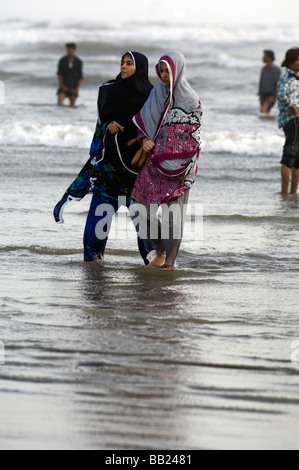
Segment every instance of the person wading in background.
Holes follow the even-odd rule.
[[[292,173],[292,177],[290,193],[296,195],[299,181],[299,75],[299,47],[287,50],[285,59],[281,65],[286,68],[286,73],[279,82],[277,92],[279,111],[279,128],[283,128],[286,138],[285,147],[284,145],[283,153],[281,174],[282,178],[282,194],[289,194],[289,186]]]
[[[60,59],[58,66],[58,72],[57,72],[59,83],[59,88],[57,92],[58,98],[58,105],[63,106],[65,98],[69,98],[70,102],[70,106],[75,106],[75,103],[78,96],[80,86],[82,85],[83,77],[83,64],[82,60],[75,55],[76,47],[75,42],[66,44],[67,55]]]
[[[273,51],[269,50],[264,51],[263,61],[266,65],[263,68],[261,74],[259,86],[259,97],[261,106],[260,111],[265,116],[269,115],[271,110],[275,103],[276,99],[277,84],[281,76],[281,72],[280,68],[274,65],[275,56]]]

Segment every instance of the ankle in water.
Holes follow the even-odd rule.
[[[166,270],[172,270],[172,271],[176,270],[176,267],[174,266],[169,265],[165,264],[161,267],[161,269]]]

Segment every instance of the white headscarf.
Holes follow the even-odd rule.
[[[133,119],[134,123],[151,140],[155,141],[167,112],[174,107],[182,110],[187,114],[194,112],[198,112],[200,105],[199,98],[188,82],[185,75],[186,67],[186,61],[184,55],[178,51],[170,51],[161,57],[156,67],[156,73],[160,79],[160,63],[164,62],[167,66],[170,78],[170,87],[165,86],[160,80],[156,85],[142,109]]]

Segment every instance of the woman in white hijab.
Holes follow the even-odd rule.
[[[157,65],[156,70],[159,80],[142,109],[133,119],[139,130],[138,137],[142,143],[143,149],[148,155],[145,165],[137,177],[132,195],[131,216],[140,237],[149,240],[158,253],[151,265],[165,269],[174,269],[175,261],[179,251],[183,233],[184,216],[188,201],[189,191],[195,180],[197,169],[197,161],[200,151],[200,131],[202,111],[198,96],[188,83],[185,76],[186,62],[183,54],[177,51],[171,51],[162,56]],[[162,221],[158,220],[158,210],[161,205],[162,211]]]

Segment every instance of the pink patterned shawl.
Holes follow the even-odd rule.
[[[198,155],[200,151],[200,130],[202,111],[198,96],[188,83],[185,75],[186,65],[185,57],[179,51],[171,51],[162,56],[155,68],[160,79],[160,63],[164,62],[168,67],[170,78],[170,88],[165,86],[160,80],[156,85],[142,109],[133,119],[142,135],[146,136],[155,142],[156,146],[151,154],[151,162],[165,175],[170,177],[182,174],[192,165],[193,157]]]

